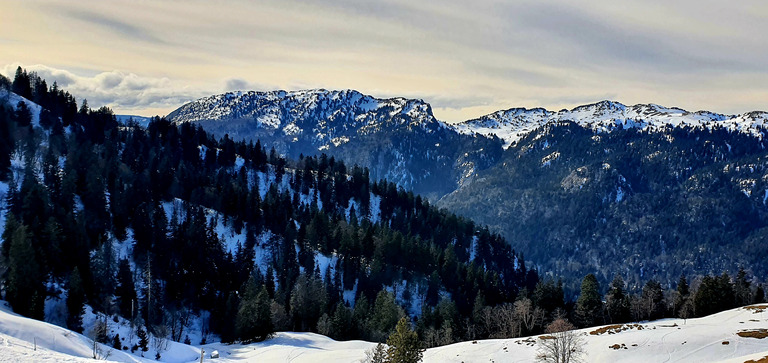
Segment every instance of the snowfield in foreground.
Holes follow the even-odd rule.
[[[744,362],[768,356],[768,338],[741,337],[737,333],[768,329],[768,305],[761,305],[762,309],[740,308],[697,319],[666,319],[647,323],[578,330],[586,344],[586,362]],[[267,341],[248,345],[214,343],[202,346],[206,353],[205,361],[220,362],[251,361],[258,362],[360,362],[374,343],[359,341],[338,342],[317,334],[284,332]],[[79,362],[92,361],[92,342],[84,336],[50,324],[21,317],[12,312],[0,301],[0,362]],[[427,350],[424,354],[424,362],[534,362],[539,337],[510,339],[486,340],[459,343]],[[171,342],[159,361],[172,362],[199,362],[191,353],[197,352],[199,358],[200,346],[193,347]],[[156,360],[112,350],[107,360],[121,362],[152,362]],[[211,360],[209,352],[218,351],[220,358]],[[34,351],[35,340],[38,347]]]

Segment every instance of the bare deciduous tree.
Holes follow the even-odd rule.
[[[365,351],[366,357],[360,363],[385,363],[387,360],[386,352],[387,348],[384,344],[380,343],[374,347],[370,349]]]
[[[579,362],[585,354],[583,337],[573,331],[574,326],[565,319],[557,319],[547,326],[546,331],[549,335],[540,340],[537,357],[537,361],[551,363],[570,363]]]
[[[522,329],[525,328],[526,333],[530,333],[534,328],[540,324],[544,316],[543,310],[538,307],[534,307],[532,301],[528,298],[522,298],[514,302],[514,312],[520,322],[518,335],[522,337]]]
[[[184,335],[184,329],[188,326],[191,316],[191,312],[187,309],[182,307],[178,309],[172,309],[167,313],[165,317],[166,321],[166,325],[170,327],[170,334],[171,340],[177,342],[181,341],[181,340]]]
[[[494,329],[496,338],[513,338],[519,336],[520,328],[520,322],[517,318],[513,304],[507,303],[500,305],[493,308],[494,316],[496,324],[496,328]]]
[[[92,341],[92,355],[93,359],[98,360],[105,360],[112,354],[112,349],[105,348],[100,344],[99,340],[104,340],[109,330],[109,326],[105,315],[96,319],[96,320],[93,326],[89,331],[89,336]]]

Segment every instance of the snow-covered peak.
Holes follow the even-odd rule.
[[[323,89],[293,91],[271,91],[267,92],[247,91],[230,92],[202,98],[184,105],[167,116],[173,122],[204,122],[213,129],[223,130],[234,138],[253,138],[258,134],[282,135],[285,142],[292,143],[310,142],[312,148],[323,151],[346,143],[358,136],[399,128],[420,128],[430,133],[449,126],[435,118],[430,105],[421,100],[398,98],[380,99],[352,90],[331,91]]]
[[[362,125],[368,124],[375,119],[382,119],[382,116],[396,122],[414,124],[421,124],[439,122],[434,118],[430,105],[421,100],[412,100],[401,98],[380,99],[352,90],[331,91],[323,89],[310,89],[312,90],[259,92],[255,91],[238,91],[205,97],[184,105],[170,114],[168,118],[177,123],[184,122],[242,119],[251,119],[257,122],[260,127],[278,129],[307,118],[317,122],[332,122],[342,120],[354,122]]]
[[[654,104],[642,104],[627,106],[618,102],[606,101],[576,107],[570,110],[565,109],[557,112],[548,111],[540,108],[531,109],[517,108],[497,112],[458,124],[456,128],[462,133],[469,134],[496,135],[505,141],[506,148],[531,131],[548,123],[562,121],[571,121],[595,130],[608,131],[617,127],[630,127],[653,130],[669,127],[689,126],[694,127],[710,127],[719,126],[736,131],[757,134],[767,126],[768,113],[760,111],[751,112],[740,115],[727,115],[705,111],[690,112],[676,107],[667,107]]]

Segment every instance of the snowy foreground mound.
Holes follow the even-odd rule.
[[[763,335],[747,333],[768,329],[768,304],[762,308],[739,308],[702,318],[685,320],[669,319],[639,324],[583,329],[577,332],[585,338],[587,355],[586,362],[744,362],[768,356],[768,338],[758,338]],[[89,339],[81,335],[50,324],[21,317],[12,312],[0,301],[0,362],[80,362],[91,361],[93,346]],[[337,342],[320,335],[309,333],[278,333],[274,338],[265,342],[248,345],[226,345],[218,343],[201,346],[206,352],[205,361],[220,362],[240,361],[269,362],[359,362],[374,344],[360,341]],[[534,362],[539,337],[464,342],[427,350],[424,354],[424,362]],[[161,362],[198,362],[201,348],[171,342],[162,354]],[[107,360],[122,362],[151,362],[156,361],[145,353],[146,358],[112,350]],[[216,350],[221,354],[219,359],[210,359],[209,353]],[[38,350],[32,350],[36,340]]]

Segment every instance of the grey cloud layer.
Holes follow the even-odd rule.
[[[173,108],[169,103],[223,90],[294,88],[355,89],[378,96],[396,95],[426,99],[436,108],[451,111],[446,118],[452,122],[476,117],[482,113],[515,106],[561,108],[612,96],[625,103],[658,103],[691,109],[706,108],[731,113],[768,108],[768,36],[768,4],[763,0],[680,0],[574,1],[562,0],[446,0],[438,2],[403,0],[362,1],[352,0],[276,0],[212,2],[204,0],[135,2],[73,0],[66,3],[44,0],[29,6],[59,38],[46,44],[47,34],[18,43],[11,34],[31,34],[44,28],[23,28],[33,21],[21,22],[5,33],[0,62],[45,63],[59,69],[95,68],[94,75],[57,73],[60,84],[75,84],[87,98],[138,109],[144,105]],[[26,56],[36,51],[47,54],[36,60]],[[136,76],[161,75],[169,79]]]
[[[28,71],[37,73],[50,84],[54,82],[76,96],[78,100],[87,99],[92,108],[104,105],[124,111],[139,110],[150,108],[164,108],[175,107],[210,93],[202,90],[191,90],[174,83],[164,78],[158,78],[142,77],[135,74],[118,71],[104,72],[91,76],[78,75],[66,70],[57,69],[42,65],[21,65]],[[12,77],[18,64],[10,64],[1,69],[2,73]]]

